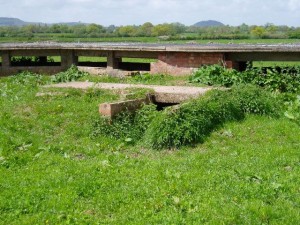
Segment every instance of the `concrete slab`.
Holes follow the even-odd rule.
[[[71,82],[67,83],[62,83],[44,86],[44,87],[65,88],[71,88],[82,89],[95,88],[113,90],[120,90],[128,88],[143,88],[154,89],[153,100],[158,103],[170,103],[175,104],[180,103],[186,101],[190,99],[196,98],[204,94],[208,91],[214,89],[213,87],[200,87],[178,86],[162,86],[154,85],[132,84],[108,83],[104,83],[82,82]]]

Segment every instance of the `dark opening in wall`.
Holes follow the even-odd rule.
[[[119,60],[117,64],[117,69],[119,69],[129,71],[150,71],[150,67],[151,62],[153,62],[157,61],[157,59],[153,59],[135,58],[121,58],[117,59]],[[106,68],[107,66],[107,57],[87,56],[79,56],[78,59],[78,66],[95,67],[102,67]]]
[[[141,58],[122,58],[121,62],[119,62],[119,68],[123,70],[132,71],[150,71],[151,67],[151,63],[153,62],[157,62],[157,59]]]
[[[10,58],[10,63],[12,67],[25,67],[29,66],[33,67],[42,66],[61,66],[61,57],[59,56],[18,56],[14,56]]]
[[[179,105],[179,103],[169,103],[157,102],[153,102],[154,105],[155,103],[157,111],[161,111],[168,107]]]
[[[78,59],[78,66],[95,67],[107,67],[107,57],[97,57],[83,56],[79,56]]]
[[[126,62],[120,62],[119,65],[119,69],[125,70],[128,71],[150,71],[150,63],[142,63]]]

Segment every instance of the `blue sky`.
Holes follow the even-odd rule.
[[[0,0],[0,17],[14,17],[31,22],[45,22],[49,23],[62,22],[79,22],[96,23],[104,25],[121,25],[134,24],[138,25],[147,22],[151,22],[155,24],[167,22],[180,22],[187,25],[191,25],[199,21],[212,19],[217,20],[230,25],[238,25],[245,23],[252,25],[263,25],[267,23],[272,23],[279,25],[300,26],[300,0],[113,0],[17,0]]]

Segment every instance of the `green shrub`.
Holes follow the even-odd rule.
[[[239,83],[239,75],[237,71],[233,69],[227,69],[222,66],[218,65],[212,65],[208,66],[203,66],[193,73],[189,80],[193,83],[201,83],[209,85],[221,85],[227,87],[229,87],[236,83]]]
[[[80,71],[79,70],[75,65],[72,65],[67,71],[61,72],[51,77],[51,82],[56,83],[64,82],[68,82],[75,81],[82,77],[89,75],[88,73]]]
[[[280,67],[258,68],[249,68],[245,71],[241,73],[246,84],[247,83],[252,83],[261,87],[267,88],[272,91],[284,92],[297,93],[300,89],[300,66],[294,66],[292,67]]]
[[[255,68],[249,66],[245,71],[241,72],[231,69],[227,69],[219,65],[213,65],[211,66],[203,66],[193,73],[189,80],[193,83],[201,83],[209,85],[219,85],[229,87],[233,85],[244,84],[253,84],[262,87],[266,88],[272,91],[285,92],[296,93],[300,91],[300,66],[286,67]]]

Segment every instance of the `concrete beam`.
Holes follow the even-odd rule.
[[[14,50],[10,51],[11,56],[59,56],[61,55],[61,51],[58,49],[54,50],[44,49],[34,49],[30,50]]]
[[[117,51],[119,52],[115,52],[115,57],[120,58],[124,57],[133,58],[142,58],[157,59],[159,54],[158,52],[144,52],[140,51],[142,52],[125,51]]]

